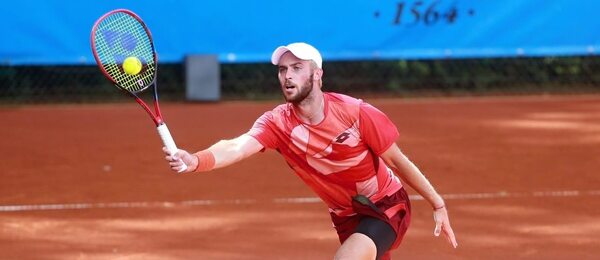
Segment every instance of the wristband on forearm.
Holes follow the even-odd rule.
[[[194,154],[198,159],[198,164],[194,172],[204,172],[209,171],[213,169],[215,165],[215,158],[213,153],[207,149],[198,152]]]

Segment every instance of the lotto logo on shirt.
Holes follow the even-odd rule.
[[[345,132],[341,134],[335,139],[335,142],[340,143],[344,143],[344,141],[346,141],[350,136],[351,135],[347,132]]]

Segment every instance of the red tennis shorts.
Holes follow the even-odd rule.
[[[358,224],[363,217],[368,216],[376,218],[388,223],[392,227],[396,234],[396,239],[390,249],[394,249],[399,246],[407,230],[410,223],[410,216],[411,208],[408,195],[404,188],[400,188],[397,192],[374,203],[363,196],[354,197],[353,202],[353,209],[356,214],[350,216],[340,217],[331,212],[331,218],[338,235],[340,242],[343,243],[348,237],[354,233]],[[388,251],[382,259],[390,259]]]

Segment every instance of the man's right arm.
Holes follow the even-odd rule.
[[[178,171],[183,164],[179,161],[179,157],[188,166],[188,170],[185,172],[190,172],[200,167],[205,167],[206,161],[215,160],[210,163],[209,169],[202,169],[205,171],[227,166],[242,160],[262,150],[265,147],[253,137],[248,134],[244,134],[236,138],[227,140],[222,140],[214,144],[207,149],[191,155],[189,152],[181,149],[172,157],[164,147],[163,150],[166,154],[165,158],[169,163],[173,171]]]
[[[232,164],[242,160],[260,151],[265,147],[253,137],[247,134],[244,134],[236,138],[228,140],[222,140],[216,143],[207,149],[208,151],[212,152],[215,158],[215,168],[221,168]]]

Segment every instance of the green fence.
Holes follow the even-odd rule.
[[[467,95],[503,95],[549,93],[600,93],[600,56],[574,57],[508,58],[488,59],[409,60],[333,62],[324,62],[324,90],[360,95],[393,97]],[[128,99],[107,81],[96,66],[12,66],[0,65],[0,104],[118,102]],[[267,63],[246,63],[242,64],[221,64],[221,91],[223,100],[242,99],[276,99],[280,97],[275,66]],[[159,91],[162,100],[173,101],[185,101],[185,70],[182,64],[160,64],[158,78]]]

